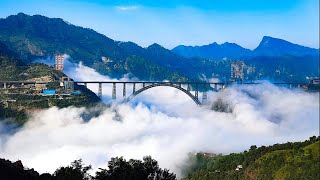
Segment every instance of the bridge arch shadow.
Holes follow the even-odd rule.
[[[189,91],[183,88],[178,85],[173,84],[169,83],[165,83],[158,84],[160,83],[156,83],[148,85],[136,91],[128,97],[129,98],[124,99],[123,103],[126,103],[130,101],[136,96],[144,91],[145,91],[152,88],[157,87],[172,87],[179,90],[183,92],[191,98],[197,105],[201,105],[201,103],[198,98]]]

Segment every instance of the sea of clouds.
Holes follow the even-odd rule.
[[[28,122],[20,129],[13,133],[6,133],[4,124],[0,124],[0,157],[9,159],[13,161],[20,159],[28,167],[34,168],[40,172],[52,172],[60,166],[68,165],[73,160],[82,158],[85,163],[93,165],[94,170],[107,167],[107,163],[111,157],[120,156],[139,159],[146,155],[150,155],[157,160],[162,168],[168,168],[179,175],[181,168],[187,157],[188,153],[198,152],[227,153],[244,151],[252,145],[268,145],[290,141],[299,141],[306,140],[311,136],[319,134],[319,93],[309,93],[299,89],[288,89],[284,87],[278,87],[266,82],[260,85],[248,86],[233,86],[219,92],[208,92],[209,104],[204,106],[197,106],[190,97],[178,90],[170,87],[158,87],[147,90],[136,97],[128,104],[115,105],[103,111],[100,115],[87,120],[82,116],[88,109],[71,107],[60,109],[54,107],[31,114]],[[65,73],[76,80],[88,80],[103,81],[116,80],[99,74],[94,70],[81,64],[67,66]],[[232,112],[219,112],[211,110],[212,105],[219,99],[229,106]],[[112,86],[103,85],[103,100],[109,103],[111,99]],[[89,84],[88,88],[95,92],[98,92],[98,85]],[[118,99],[122,98],[122,86],[117,89]],[[128,96],[132,90],[129,85],[127,91]],[[122,80],[128,80],[125,76]]]

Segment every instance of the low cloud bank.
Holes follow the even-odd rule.
[[[24,164],[35,169],[40,172],[53,172],[57,167],[68,164],[75,159],[82,158],[86,164],[92,164],[95,170],[99,167],[107,168],[107,162],[111,157],[120,156],[139,159],[146,155],[150,155],[159,161],[159,165],[164,168],[169,168],[179,174],[181,165],[189,152],[203,152],[224,153],[239,152],[249,148],[253,144],[260,146],[290,141],[301,141],[319,133],[319,93],[307,93],[297,89],[291,90],[266,83],[261,85],[247,86],[233,86],[217,93],[212,92],[208,93],[210,105],[199,107],[185,94],[173,88],[167,87],[159,87],[148,90],[139,95],[129,104],[124,104],[105,110],[99,117],[92,117],[89,121],[81,116],[87,110],[83,108],[76,108],[72,107],[61,109],[55,107],[32,114],[28,122],[16,133],[8,135],[4,133],[0,135],[0,156],[12,160],[21,159]],[[92,69],[79,64],[72,68],[67,68],[65,73],[77,80],[110,80],[110,78],[100,75]],[[230,107],[231,112],[219,112],[211,110],[212,106],[219,99]],[[106,85],[103,92],[105,101],[110,101],[111,87]],[[89,84],[89,88],[96,92],[98,88]],[[122,89],[118,88],[118,94],[122,96]]]

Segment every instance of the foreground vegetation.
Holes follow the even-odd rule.
[[[276,144],[268,147],[262,146],[258,148],[255,146],[251,146],[249,150],[242,153],[234,153],[227,155],[210,155],[202,153],[199,153],[195,155],[190,155],[190,166],[186,167],[184,172],[185,176],[184,180],[229,179],[241,179],[245,180],[256,179],[261,179],[266,180],[270,179],[292,180],[297,179],[316,180],[320,179],[320,170],[319,172],[320,164],[320,148],[319,137],[312,136],[310,139],[303,142],[290,142],[282,144]],[[237,169],[239,165],[243,167]]]
[[[320,156],[320,137],[314,136],[303,142],[290,142],[282,144],[275,144],[271,146],[262,146],[258,148],[252,145],[249,150],[242,153],[235,153],[227,155],[216,155],[205,153],[198,153],[195,155],[191,155],[188,163],[183,172],[186,176],[182,180],[220,180],[224,179],[231,180],[237,179],[242,180],[270,180],[274,179],[281,180],[316,180],[320,179],[320,170],[319,172],[320,162],[319,160]],[[140,160],[131,159],[127,161],[122,157],[111,158],[106,169],[100,169],[92,175],[89,171],[91,170],[91,165],[84,165],[81,159],[73,162],[68,166],[59,168],[52,174],[46,173],[40,174],[33,169],[25,168],[20,160],[14,163],[0,158],[0,179],[27,179],[31,180],[35,179],[48,180],[89,180],[93,179],[100,180],[177,180],[176,175],[168,170],[159,168],[158,162],[149,156],[147,156]]]
[[[56,170],[53,174],[45,173],[40,175],[39,173],[32,169],[28,169],[24,168],[20,160],[14,163],[7,160],[0,159],[0,179],[10,179],[47,180],[87,180],[91,179],[100,180],[176,180],[176,176],[174,173],[170,173],[169,170],[159,168],[157,161],[153,159],[149,156],[145,156],[142,161],[140,160],[131,159],[128,161],[121,157],[112,158],[108,163],[108,169],[99,169],[95,174],[95,176],[90,175],[89,172],[91,169],[91,165],[87,166],[83,164],[81,159],[73,162],[69,166],[65,167],[61,167]]]

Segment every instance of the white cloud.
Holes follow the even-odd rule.
[[[123,11],[136,10],[140,8],[140,6],[132,5],[134,6],[115,6],[116,9],[119,10]]]
[[[252,144],[261,145],[267,145],[290,141],[301,141],[313,135],[318,135],[319,129],[319,94],[280,88],[267,83],[262,85],[241,87],[232,87],[218,93],[211,92],[207,95],[212,103],[221,97],[233,109],[232,113],[217,112],[210,110],[210,106],[199,107],[186,95],[175,89],[168,87],[159,87],[148,90],[136,97],[131,104],[125,104],[105,110],[101,115],[86,122],[81,115],[87,109],[70,107],[62,109],[53,108],[33,113],[26,125],[13,135],[0,135],[0,157],[12,160],[21,159],[24,164],[41,172],[53,172],[57,167],[68,164],[75,159],[82,158],[86,164],[92,164],[95,170],[99,167],[105,168],[110,157],[121,156],[140,159],[145,155],[149,155],[158,160],[161,167],[170,169],[177,173],[181,172],[179,166],[183,163],[188,153],[199,151],[222,153],[239,152],[249,148]],[[110,80],[110,78],[100,75],[92,69],[80,64],[73,69],[69,69],[66,73],[81,80]],[[109,100],[111,93],[111,87],[106,86],[104,92],[105,99]],[[121,121],[115,121],[116,117],[121,117]],[[97,90],[95,86],[88,87]]]

